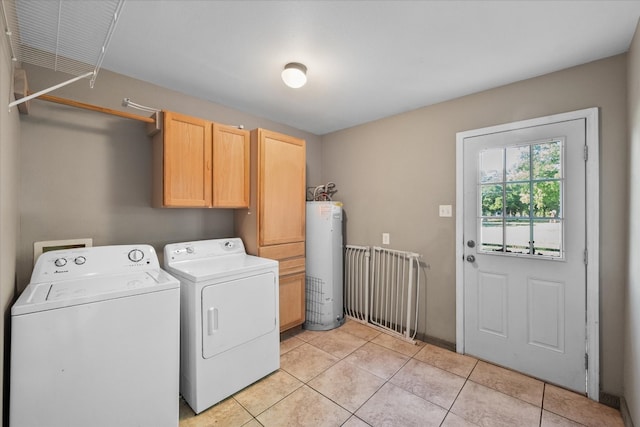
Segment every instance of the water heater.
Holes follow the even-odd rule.
[[[343,299],[343,266],[342,203],[333,201],[309,201],[306,206],[306,318],[303,328],[311,330],[329,330],[344,324]]]

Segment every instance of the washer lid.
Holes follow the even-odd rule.
[[[278,268],[278,262],[274,260],[243,254],[220,256],[209,258],[204,258],[172,262],[164,266],[170,273],[193,282],[197,282],[225,277],[231,275],[241,273],[246,273],[269,268]]]
[[[11,311],[12,315],[18,315],[96,302],[160,291],[179,288],[179,281],[162,270],[158,270],[122,275],[105,275],[87,278],[52,282],[29,284],[13,306]]]

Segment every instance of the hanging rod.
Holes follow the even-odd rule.
[[[100,112],[112,115],[154,124],[156,123],[155,117],[147,117],[129,113],[89,104],[68,99],[45,94],[39,95],[36,93],[38,99],[50,102],[71,106],[88,110]]]
[[[153,113],[157,113],[161,111],[162,110],[152,107],[150,107],[135,103],[129,98],[124,98],[122,102],[122,106],[127,107],[129,107],[143,111]]]

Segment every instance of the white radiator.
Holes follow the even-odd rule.
[[[345,255],[345,312],[347,316],[374,326],[386,332],[403,338],[413,343],[417,331],[418,309],[420,285],[419,264],[420,254],[377,247],[373,248],[347,245]]]

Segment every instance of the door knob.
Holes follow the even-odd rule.
[[[466,257],[466,261],[470,262],[471,263],[475,262],[475,256],[473,255],[469,255]]]
[[[475,247],[475,241],[473,240],[469,240],[467,241],[467,245],[470,249],[471,248]]]

